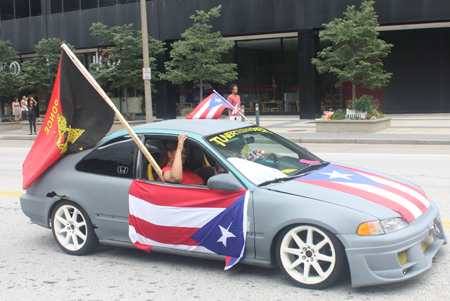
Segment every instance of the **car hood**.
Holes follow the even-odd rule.
[[[327,202],[351,208],[371,215],[377,218],[382,219],[396,217],[403,217],[407,222],[412,222],[425,212],[430,205],[430,202],[420,187],[406,180],[386,174],[371,170],[353,166],[333,162],[327,166],[294,179],[285,182],[265,187],[271,190]]]

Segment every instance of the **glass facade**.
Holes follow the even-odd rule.
[[[18,19],[31,17],[36,16],[41,16],[41,0],[0,0],[0,20],[3,21]]]
[[[300,111],[299,100],[299,79],[298,38],[296,37],[286,38],[260,39],[240,41],[236,41],[234,49],[229,53],[222,57],[222,62],[227,63],[237,63],[238,80],[234,83],[238,84],[240,98],[242,103],[245,107],[246,113],[253,113],[257,103],[262,114],[269,113],[275,114],[280,113],[291,113],[296,114]],[[182,115],[182,109],[191,107],[200,101],[199,96],[198,88],[193,88],[192,84],[186,83],[180,86],[179,91],[178,113]],[[213,84],[214,89],[226,98],[230,94],[229,87],[232,83],[232,82],[223,85]],[[212,90],[204,90],[204,98],[212,92]]]

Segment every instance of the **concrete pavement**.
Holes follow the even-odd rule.
[[[304,120],[292,115],[264,116],[260,116],[260,125],[274,132],[279,134],[296,143],[347,143],[370,144],[411,144],[434,145],[450,145],[450,113],[438,113],[434,114],[388,114],[392,119],[390,128],[374,133],[316,133],[315,120]],[[21,130],[0,132],[0,140],[33,140],[37,137]],[[251,122],[255,122],[255,116],[247,116]]]

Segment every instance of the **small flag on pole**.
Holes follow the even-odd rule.
[[[218,94],[214,92],[202,101],[185,119],[218,119],[222,113],[225,108],[235,109],[226,101]]]
[[[60,63],[46,114],[40,131],[31,149],[24,162],[22,171],[23,177],[23,189],[25,189],[63,155],[80,151],[94,146],[99,140],[105,136],[110,129],[114,120],[114,111],[81,72],[67,53],[65,48],[62,48]]]

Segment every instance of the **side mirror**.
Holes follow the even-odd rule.
[[[223,174],[218,174],[208,179],[207,186],[210,189],[214,190],[231,191],[239,190],[244,188],[240,182],[232,175],[227,173],[221,173]]]

